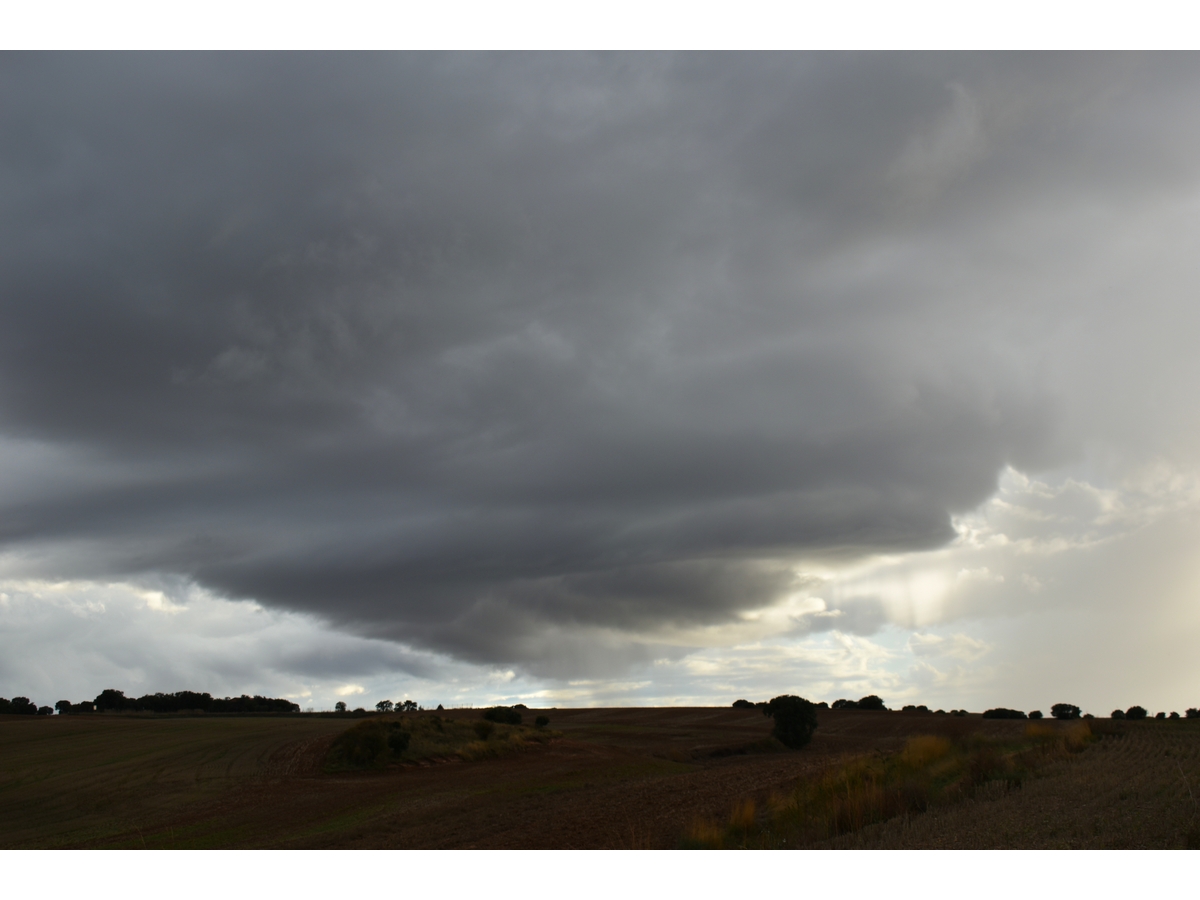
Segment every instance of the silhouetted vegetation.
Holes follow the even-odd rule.
[[[755,704],[743,699],[733,701],[732,708],[739,709],[755,709]]]
[[[902,711],[909,712],[929,712],[927,705],[914,705],[910,704],[902,707]]]
[[[1147,716],[1147,710],[1140,706],[1136,705],[1126,709],[1125,717],[1130,720],[1144,720]]]
[[[484,719],[493,722],[512,725],[520,725],[522,721],[522,714],[514,708],[510,707],[497,706],[486,710],[482,714]]]
[[[883,700],[876,695],[869,695],[860,699],[857,704],[857,708],[864,710],[887,710]]]
[[[1081,717],[1081,711],[1079,707],[1075,705],[1066,703],[1056,703],[1051,708],[1051,715],[1057,719],[1064,720],[1077,719]]]
[[[239,697],[213,698],[210,694],[187,691],[149,694],[138,698],[127,698],[121,690],[105,689],[94,700],[95,709],[102,712],[111,711],[122,711],[168,713],[191,711],[202,711],[208,713],[261,713],[300,712],[300,706],[288,700],[244,695]]]
[[[1165,720],[1166,716],[1165,712],[1159,711],[1161,712],[1156,713],[1155,718],[1157,720]]]
[[[816,708],[814,704],[803,698],[792,695],[781,695],[770,700],[764,709],[764,714],[774,719],[773,736],[788,748],[797,749],[809,743],[817,726]]]
[[[14,697],[11,701],[0,697],[0,714],[31,715],[36,715],[38,712],[38,706],[25,697]]]
[[[1126,712],[1120,709],[1114,709],[1111,714],[1111,718],[1115,720],[1124,720],[1126,717]]]
[[[334,707],[335,712],[341,713],[345,713],[347,711],[347,707],[346,703],[342,701],[338,701]]]
[[[1185,712],[1185,717],[1189,719],[1200,718],[1200,708],[1188,708]]]
[[[389,700],[383,700],[376,703],[375,707],[378,712],[383,713],[390,713],[393,709],[393,703]]]
[[[985,711],[981,716],[986,719],[1023,719],[1027,718],[1027,714],[1022,711],[1005,708],[994,708]]]
[[[538,715],[535,720],[535,726],[540,729],[546,727],[550,721],[548,717],[544,715]]]
[[[1028,717],[1032,720],[1039,720],[1043,718],[1043,713],[1039,710],[1029,711]]]

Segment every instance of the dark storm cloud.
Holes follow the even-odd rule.
[[[1195,137],[1170,112],[1184,108],[1198,71],[1190,58],[907,55],[15,55],[0,59],[0,420],[11,478],[0,494],[0,540],[19,571],[59,576],[180,575],[226,595],[319,614],[338,625],[471,658],[561,674],[642,660],[663,628],[717,624],[784,596],[794,580],[789,560],[928,548],[951,538],[950,516],[987,498],[1002,467],[1054,464],[1076,449],[1021,328],[1043,313],[1027,283],[988,274],[1045,264],[1023,204],[1059,206],[1079,192],[1168,191],[1195,168],[1177,149]]]

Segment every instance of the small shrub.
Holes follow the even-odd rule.
[[[1034,720],[1039,720],[1043,718],[1043,713],[1039,710],[1035,710],[1028,713],[1028,718]]]
[[[399,723],[392,723],[392,727],[387,734],[387,744],[389,748],[394,754],[398,756],[402,754],[407,750],[411,740],[411,734],[400,726]]]
[[[1081,716],[1081,711],[1079,707],[1075,705],[1066,703],[1056,703],[1051,708],[1051,714],[1054,718],[1062,720],[1079,719]]]
[[[480,740],[486,741],[494,731],[494,725],[489,721],[481,721],[474,723],[473,728]]]
[[[981,716],[986,719],[1023,719],[1027,718],[1026,713],[1017,710],[1005,708],[994,708],[985,711]]]
[[[816,707],[809,700],[793,695],[782,695],[772,699],[764,710],[764,714],[774,719],[773,736],[788,748],[797,749],[809,743],[817,725]]]
[[[538,715],[535,720],[535,727],[539,728],[543,728],[547,726],[550,721],[548,717],[544,715]]]
[[[499,706],[485,710],[482,714],[483,718],[488,721],[502,724],[519,725],[522,721],[521,713],[514,708]]]
[[[1143,707],[1135,705],[1127,709],[1125,715],[1128,720],[1144,720],[1147,716],[1147,712]]]

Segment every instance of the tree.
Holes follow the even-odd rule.
[[[376,705],[376,709],[381,713],[387,713],[392,711],[394,707],[392,701],[388,700],[381,700]]]
[[[843,709],[854,709],[858,707],[857,701],[855,701],[844,699],[839,699],[834,701],[831,708],[836,710]]]
[[[1035,720],[1039,720],[1043,718],[1043,713],[1039,710],[1035,710],[1028,713],[1029,719]]]
[[[1056,703],[1051,708],[1051,713],[1054,718],[1062,720],[1073,719],[1077,719],[1081,717],[1081,711],[1079,707],[1073,704],[1061,703]]]
[[[401,710],[407,712],[416,711],[418,708],[418,703],[407,698],[403,703],[397,705],[397,712]]]
[[[1114,709],[1111,714],[1111,718],[1115,720],[1122,720],[1126,718],[1126,714],[1123,710],[1119,709]]]
[[[70,714],[72,705],[69,700],[61,700],[56,702],[54,708],[61,714]]]
[[[1147,711],[1142,707],[1138,705],[1135,705],[1126,710],[1126,718],[1132,720],[1141,720],[1147,718]]]
[[[112,689],[106,689],[94,699],[95,706],[98,711],[115,710],[125,709],[130,705],[130,701],[125,696],[123,691]]]
[[[774,719],[773,736],[786,746],[796,750],[809,742],[817,726],[816,706],[806,699],[793,695],[781,695],[770,700],[764,709],[764,714]]]
[[[883,700],[876,695],[869,695],[860,699],[857,704],[857,708],[867,710],[886,710]]]
[[[339,701],[335,703],[334,711],[340,713],[344,713],[347,709],[347,704],[343,701]]]
[[[751,709],[756,708],[754,704],[744,699],[738,699],[733,702],[732,708],[739,709]]]
[[[1155,720],[1164,720],[1166,717],[1166,713],[1161,711],[1155,714]]]
[[[22,714],[33,715],[37,714],[38,706],[25,697],[14,697],[10,702],[11,707],[10,711],[15,714]]]

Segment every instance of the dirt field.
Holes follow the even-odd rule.
[[[761,808],[802,779],[857,755],[897,753],[913,735],[971,731],[1000,738],[1019,736],[1026,723],[893,712],[823,711],[813,744],[796,752],[769,749],[770,722],[755,709],[645,709],[529,710],[526,718],[545,713],[561,737],[506,758],[413,765],[369,773],[322,775],[321,762],[332,739],[354,722],[313,716],[265,718],[0,717],[0,847],[261,848],[672,848],[696,820],[725,821],[735,807],[751,799]],[[1183,846],[1196,828],[1196,795],[1200,790],[1200,722],[1147,722],[1127,725],[1121,735],[1102,738],[1014,794],[986,798],[870,827],[824,846],[922,847]],[[479,710],[450,710],[446,717],[476,720]]]

